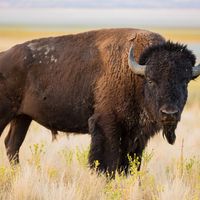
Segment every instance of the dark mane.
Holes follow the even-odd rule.
[[[181,52],[186,57],[190,60],[191,60],[193,66],[195,65],[196,59],[196,58],[192,51],[191,51],[187,49],[187,45],[176,43],[170,42],[172,41],[168,41],[160,44],[153,45],[145,49],[143,53],[141,55],[139,61],[140,64],[145,64],[150,56],[152,55],[152,53],[161,51],[178,52],[176,53]]]

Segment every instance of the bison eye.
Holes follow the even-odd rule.
[[[148,83],[151,84],[153,83],[152,80],[148,80]]]
[[[147,78],[147,83],[152,86],[152,84],[153,86],[155,82],[153,80],[149,78]]]

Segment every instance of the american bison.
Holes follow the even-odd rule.
[[[127,154],[140,158],[148,140],[160,130],[162,130],[169,143],[173,144],[175,140],[175,130],[187,98],[187,88],[188,82],[200,74],[199,66],[194,67],[195,63],[195,56],[185,46],[167,41],[158,34],[147,31],[134,29],[109,29],[105,30],[92,31],[74,35],[37,39],[20,44],[0,54],[0,133],[5,127],[10,122],[10,129],[5,141],[8,157],[18,163],[19,159],[18,153],[31,121],[34,120],[49,129],[54,133],[57,131],[87,133],[91,133],[91,147],[89,157],[90,166],[93,167],[96,160],[100,163],[98,168],[101,172],[106,170],[110,173],[118,169],[128,170]]]

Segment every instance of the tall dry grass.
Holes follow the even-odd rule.
[[[74,200],[87,199],[95,200],[98,199],[129,199],[138,200],[143,199],[148,200],[159,199],[164,200],[173,199],[177,200],[181,199],[192,200],[200,199],[200,153],[199,149],[200,143],[200,138],[199,134],[200,126],[199,122],[200,116],[199,107],[194,106],[185,110],[182,116],[182,120],[177,129],[177,139],[175,145],[171,146],[162,137],[160,133],[150,141],[145,151],[143,158],[142,168],[140,172],[136,172],[135,162],[131,162],[131,175],[127,177],[117,175],[115,180],[109,181],[102,175],[98,175],[87,167],[87,158],[90,139],[90,135],[73,135],[67,136],[61,133],[58,140],[52,143],[50,131],[34,123],[29,130],[26,139],[21,148],[20,153],[20,158],[21,162],[20,166],[14,167],[10,166],[7,159],[3,142],[7,130],[5,130],[3,135],[0,140],[0,199],[30,200],[41,199],[43,200],[56,199],[60,200],[65,199],[76,199]]]
[[[167,200],[171,199],[176,200],[200,200],[200,153],[199,149],[200,145],[200,113],[198,85],[198,81],[190,84],[190,95],[188,103],[183,113],[181,121],[176,131],[177,137],[175,145],[171,146],[159,134],[149,141],[148,145],[144,153],[142,167],[140,172],[136,171],[135,161],[130,161],[131,165],[130,171],[131,175],[127,177],[117,175],[115,180],[109,181],[103,175],[99,175],[89,169],[87,165],[87,158],[90,139],[90,135],[73,135],[67,136],[63,134],[59,135],[58,140],[52,143],[50,131],[42,127],[35,123],[32,123],[25,140],[20,150],[20,158],[21,162],[20,166],[14,167],[10,166],[7,159],[4,144],[4,139],[7,133],[9,126],[0,139],[0,199],[5,200],[56,200],[68,199],[78,200],[82,199],[89,200],[119,200],[117,199],[146,200]],[[47,36],[52,34],[43,32],[39,34],[32,32],[28,33],[17,29],[16,32],[6,31],[0,31],[0,50],[6,49],[14,44],[19,43],[31,38]],[[52,33],[54,35],[61,33]]]

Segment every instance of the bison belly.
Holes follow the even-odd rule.
[[[93,111],[93,102],[92,93],[87,86],[87,91],[82,88],[76,86],[72,87],[62,87],[51,82],[53,84],[49,84],[45,89],[39,86],[32,83],[32,85],[28,88],[24,97],[20,111],[22,113],[32,117],[32,119],[44,126],[50,129],[52,129],[67,132],[75,132],[88,133],[88,118],[92,115]]]

